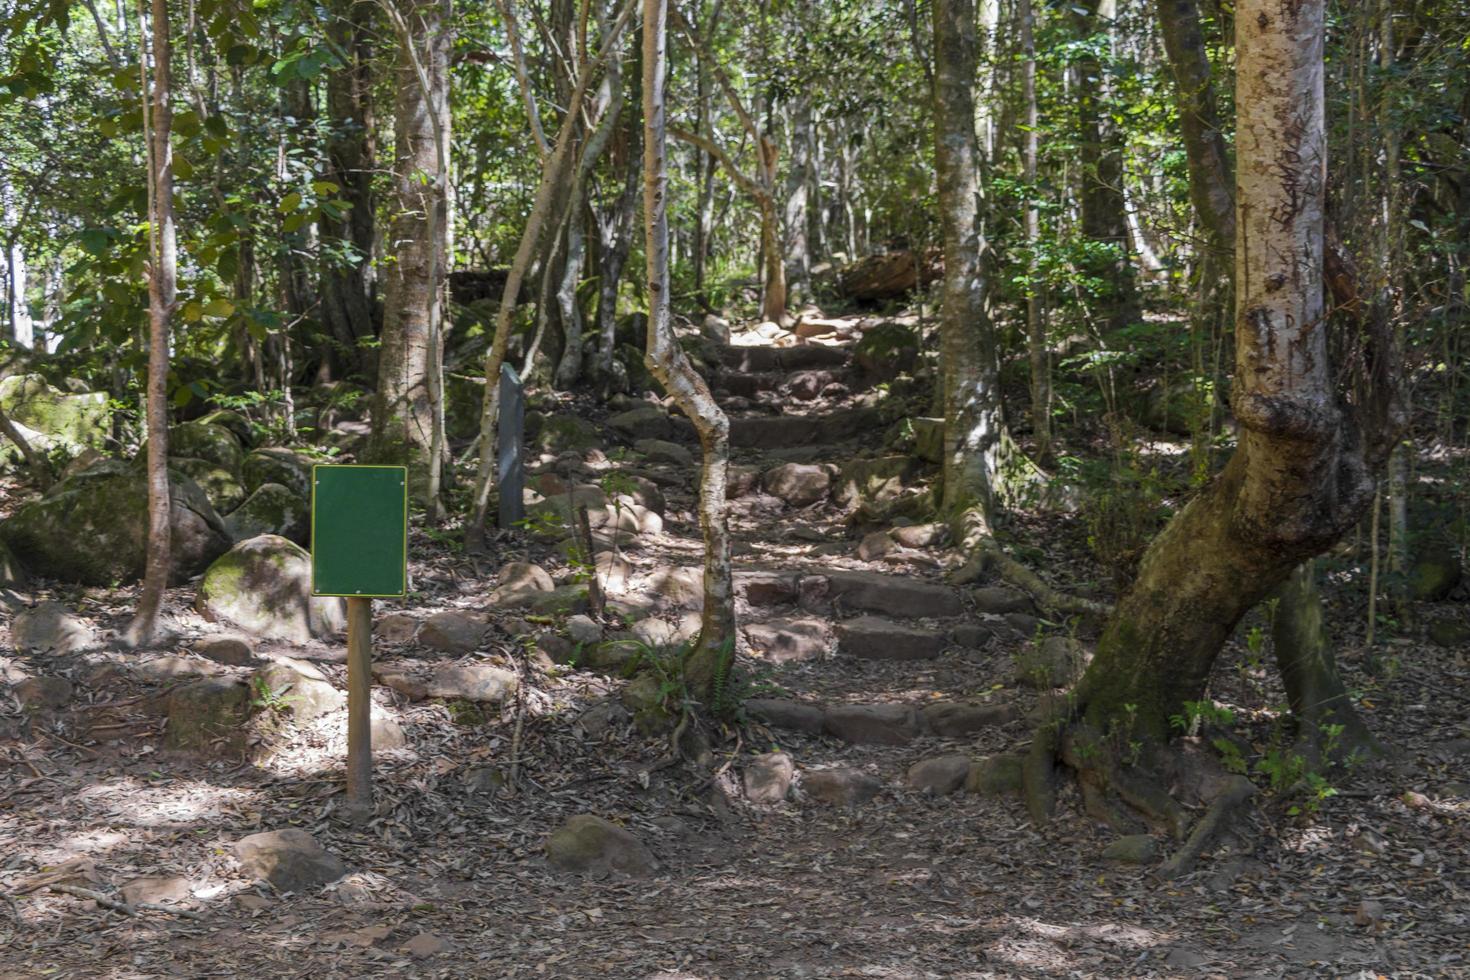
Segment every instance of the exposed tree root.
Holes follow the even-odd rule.
[[[951,535],[959,543],[962,553],[969,556],[965,565],[953,574],[952,581],[956,584],[964,584],[978,580],[992,573],[1028,594],[1043,612],[1062,617],[1075,615],[1101,622],[1111,614],[1113,608],[1109,604],[1061,592],[1048,584],[1032,570],[1007,554],[993,535],[981,508],[973,507],[965,510],[952,522]]]
[[[1192,871],[1199,857],[1213,845],[1238,807],[1250,799],[1255,793],[1255,786],[1244,776],[1234,775],[1228,779],[1224,788],[1210,804],[1205,814],[1195,825],[1187,841],[1161,867],[1158,872],[1160,876],[1167,878],[1179,877]]]

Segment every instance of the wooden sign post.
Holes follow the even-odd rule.
[[[406,595],[407,507],[407,469],[401,466],[323,465],[314,466],[312,494],[312,595],[346,598],[347,607],[348,716],[346,810],[353,820],[364,823],[373,813],[371,721],[372,599]]]

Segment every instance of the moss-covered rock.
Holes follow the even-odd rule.
[[[266,483],[277,483],[291,490],[304,499],[310,499],[312,467],[319,461],[315,456],[283,447],[271,447],[255,450],[246,456],[242,466],[242,476],[246,491],[253,493]]]
[[[110,415],[107,395],[102,392],[66,392],[50,386],[39,374],[25,374],[0,379],[0,405],[13,422],[42,435],[49,444],[62,446],[74,454],[85,448],[101,449],[105,446],[110,433]]]
[[[240,474],[244,458],[244,450],[239,440],[230,429],[223,426],[194,421],[176,425],[169,432],[168,448],[171,456],[206,460],[233,474]]]
[[[903,373],[912,371],[917,363],[920,346],[918,334],[914,328],[895,322],[886,322],[865,333],[854,347],[854,363],[866,379],[879,381],[890,380]]]
[[[303,497],[281,484],[265,483],[259,487],[225,519],[225,525],[234,541],[239,542],[264,534],[279,535],[304,546],[308,544],[310,535],[310,508],[309,497]]]
[[[171,749],[238,757],[244,752],[248,735],[247,722],[250,694],[247,686],[232,678],[206,677],[172,689],[165,708],[168,720],[164,744]]]
[[[250,421],[243,415],[236,411],[225,409],[220,409],[209,413],[196,420],[199,424],[218,426],[227,429],[238,439],[241,446],[247,448],[253,445],[255,437],[254,429]]]
[[[546,414],[534,411],[527,413],[525,420],[525,432],[527,445],[548,453],[556,454],[565,451],[580,451],[602,445],[602,440],[595,425],[587,420],[569,413]]]
[[[648,875],[657,869],[657,863],[648,848],[630,832],[604,819],[588,814],[581,814],[571,818],[550,836],[545,845],[547,860],[553,866],[563,870],[582,873],[615,871],[630,875]]]
[[[141,467],[108,460],[61,482],[43,498],[26,504],[0,526],[0,537],[31,572],[51,578],[88,585],[109,585],[141,578],[146,561],[147,495],[146,475]],[[195,575],[230,547],[228,532],[204,491],[187,474],[169,470],[171,497],[171,581],[177,584]]]
[[[1459,582],[1463,574],[1458,554],[1444,541],[1432,541],[1423,548],[1409,571],[1408,584],[1410,595],[1417,601],[1439,601],[1447,597]]]
[[[964,787],[966,792],[990,797],[1021,793],[1023,786],[1023,756],[1014,753],[990,756],[975,760],[969,768]]]
[[[181,457],[170,457],[169,463],[170,467],[190,477],[203,491],[218,514],[225,515],[231,513],[245,501],[247,494],[236,473],[208,459]]]
[[[311,596],[310,556],[304,549],[282,536],[263,535],[238,543],[208,568],[199,587],[196,607],[207,619],[231,623],[252,635],[300,643],[335,635],[345,627],[345,604],[342,599]]]
[[[841,507],[854,507],[866,502],[885,508],[901,495],[914,470],[913,458],[906,456],[882,456],[884,457],[852,459],[843,466],[833,489],[833,497]]]

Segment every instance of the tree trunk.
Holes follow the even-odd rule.
[[[1026,187],[1025,235],[1028,253],[1026,306],[1032,430],[1038,459],[1045,461],[1051,455],[1051,371],[1037,254],[1040,244],[1040,220],[1037,200],[1038,126],[1038,110],[1036,90],[1036,58],[1034,40],[1034,10],[1031,0],[1019,0],[1017,9],[1022,53],[1022,95],[1025,118],[1025,130],[1023,138],[1023,181]]]
[[[177,243],[173,204],[173,164],[171,150],[171,53],[169,17],[166,0],[151,0],[153,76],[150,106],[146,56],[142,58],[145,134],[147,144],[149,220],[149,341],[146,395],[148,530],[144,579],[135,614],[123,634],[124,645],[135,647],[151,643],[171,570],[171,497],[168,476],[168,408],[169,332],[177,285]],[[146,38],[148,29],[139,0],[140,35]]]
[[[645,363],[694,425],[703,449],[698,507],[705,545],[703,610],[700,633],[683,664],[685,682],[691,694],[711,707],[711,700],[721,698],[733,658],[735,616],[730,543],[725,496],[729,458],[729,422],[703,378],[693,368],[674,335],[671,322],[668,247],[665,94],[667,62],[667,0],[643,0],[644,219],[650,308]]]
[[[395,20],[396,47],[395,162],[392,176],[395,214],[390,227],[391,260],[387,265],[382,339],[379,352],[378,387],[372,415],[371,460],[409,465],[411,490],[433,510],[437,504],[442,437],[437,434],[440,406],[438,372],[442,350],[441,300],[445,283],[447,229],[445,151],[440,142],[448,139],[448,64],[450,23],[446,0],[416,0],[399,13],[395,7],[384,11]]]
[[[627,159],[624,165],[624,184],[615,201],[599,218],[600,258],[598,315],[599,344],[598,371],[605,379],[611,374],[616,345],[616,316],[619,285],[635,232],[642,168],[641,111],[634,109],[627,128]]]
[[[1386,451],[1382,437],[1365,442],[1340,401],[1329,359],[1322,286],[1325,143],[1322,82],[1323,0],[1282,5],[1272,0],[1245,0],[1237,7],[1238,200],[1236,366],[1232,403],[1241,428],[1238,449],[1217,479],[1177,514],[1146,552],[1136,581],[1109,621],[1077,693],[1077,708],[1095,733],[1132,727],[1131,737],[1163,741],[1185,701],[1200,699],[1219,650],[1243,614],[1284,580],[1299,563],[1325,549],[1356,521],[1373,495],[1374,472]]]
[[[975,126],[976,35],[973,0],[934,0],[933,35],[935,48],[934,99],[936,168],[944,258],[944,271],[940,317],[941,371],[945,417],[944,444],[943,509],[954,521],[968,513],[978,515],[987,534],[1002,426],[998,398],[998,369],[994,336],[986,304],[985,243],[980,232],[977,207],[979,183]]]
[[[322,237],[336,242],[344,255],[333,255],[338,249],[324,249],[320,274],[323,326],[336,345],[330,358],[338,377],[357,372],[369,375],[373,357],[362,343],[378,335],[371,299],[371,261],[375,232],[375,206],[371,183],[376,165],[375,126],[372,97],[372,56],[373,4],[368,0],[335,0],[328,26],[329,37],[345,56],[348,62],[328,75],[326,83],[327,110],[331,123],[326,145],[327,166],[324,178],[338,186],[337,196],[348,209],[338,217],[323,212]]]
[[[809,209],[815,205],[809,198],[812,162],[811,145],[812,117],[810,95],[802,94],[794,99],[788,115],[791,154],[786,183],[784,211],[784,259],[788,280],[806,286],[809,277],[811,261],[809,229]]]

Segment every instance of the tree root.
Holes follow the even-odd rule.
[[[1158,873],[1161,877],[1168,878],[1180,877],[1192,871],[1198,859],[1215,841],[1236,809],[1254,795],[1256,787],[1244,776],[1234,775],[1228,782],[1224,790],[1213,800],[1205,814],[1197,823],[1185,844],[1161,866]]]
[[[954,584],[973,582],[992,572],[1008,583],[1028,594],[1042,611],[1058,617],[1080,616],[1100,623],[1112,613],[1112,605],[1065,593],[1051,586],[1027,566],[1008,555],[992,535],[972,533],[954,536],[964,543],[965,549],[971,556],[967,563],[952,576]],[[968,526],[973,522],[962,516],[961,526]]]

